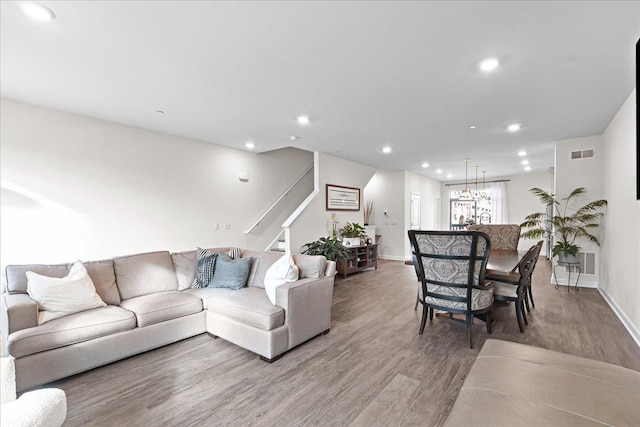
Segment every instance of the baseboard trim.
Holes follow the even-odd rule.
[[[599,289],[599,282],[590,281],[582,280],[582,277],[578,283],[578,288],[590,288]],[[562,278],[560,278],[557,283],[558,285],[563,286],[567,286],[567,280]],[[549,283],[555,286],[556,285],[556,281],[552,278],[551,282]],[[575,286],[575,282],[573,279],[572,282],[570,286],[574,287]]]
[[[380,259],[396,261],[403,261],[403,262],[407,260],[408,259],[400,256],[383,255],[379,255],[378,258]]]
[[[632,322],[630,320],[617,304],[611,297],[605,289],[598,287],[599,291],[605,300],[610,306],[619,318],[625,327],[631,335],[635,341],[640,348],[640,331],[636,329]]]

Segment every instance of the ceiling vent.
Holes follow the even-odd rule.
[[[595,155],[595,150],[593,149],[587,149],[583,150],[571,151],[570,156],[571,160],[585,159],[589,158],[593,158]]]

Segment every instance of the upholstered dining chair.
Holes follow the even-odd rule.
[[[525,302],[527,298],[527,293],[531,283],[531,279],[537,260],[539,253],[539,248],[535,244],[521,259],[514,271],[505,275],[499,281],[492,277],[494,285],[494,299],[497,301],[510,302],[514,302],[517,321],[520,333],[524,333],[524,324],[529,324],[525,312]]]
[[[408,233],[411,244],[418,277],[421,282],[419,297],[423,307],[422,317],[419,332],[422,336],[426,324],[427,314],[432,321],[434,310],[441,310],[451,313],[465,314],[466,328],[470,349],[472,346],[472,328],[474,316],[485,316],[487,332],[491,334],[491,313],[493,302],[493,284],[485,282],[484,276],[490,249],[489,237],[485,233],[470,231],[437,231],[409,230]]]
[[[479,231],[488,235],[491,242],[491,249],[517,250],[521,229],[520,225],[514,224],[478,224],[474,225],[470,225],[466,228],[471,231]]]

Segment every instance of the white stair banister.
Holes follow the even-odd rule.
[[[246,234],[251,233],[264,219],[289,193],[309,172],[313,170],[314,166],[312,165],[282,194],[249,228],[243,232]]]

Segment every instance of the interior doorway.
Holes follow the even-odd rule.
[[[419,230],[421,227],[421,195],[417,193],[411,193],[411,199],[410,210],[411,214],[410,223],[410,229],[415,230]]]

